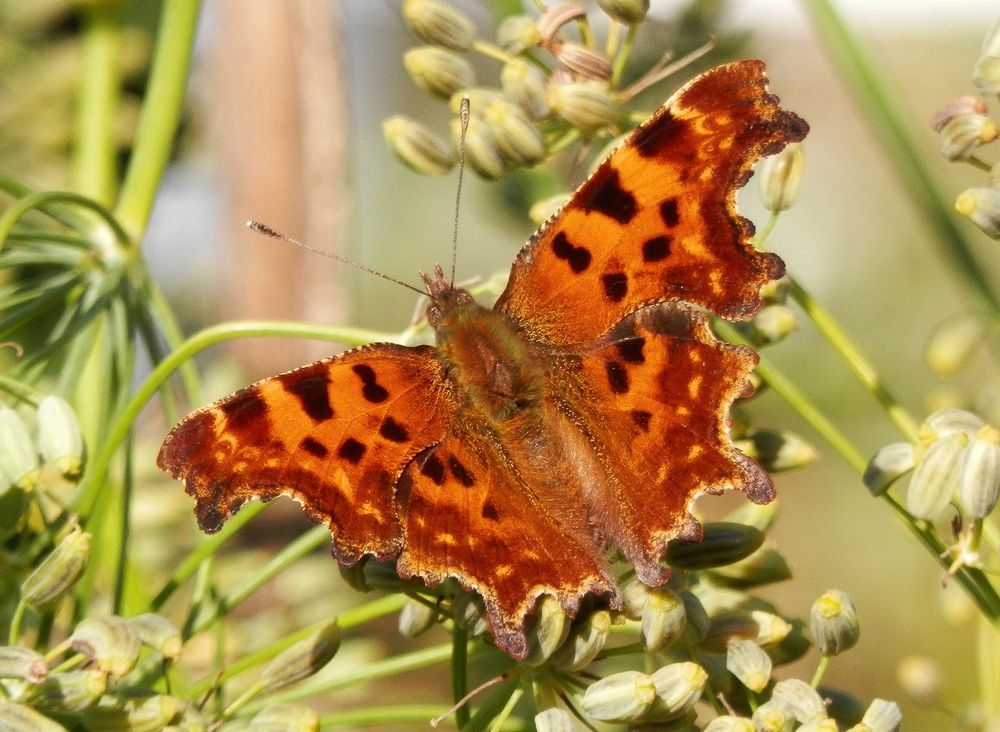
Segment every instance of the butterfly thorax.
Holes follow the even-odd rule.
[[[508,318],[497,312],[479,305],[467,291],[432,280],[428,283],[433,302],[428,309],[428,318],[437,333],[437,354],[446,376],[455,388],[458,398],[469,411],[498,426],[540,403],[544,392],[544,371],[525,337]]]

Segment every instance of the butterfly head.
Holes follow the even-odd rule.
[[[427,307],[427,315],[428,321],[433,328],[437,329],[440,325],[446,314],[460,308],[475,305],[474,299],[466,290],[456,287],[446,278],[440,265],[436,265],[433,276],[423,272],[419,273],[425,285],[426,291],[431,300],[431,304]]]

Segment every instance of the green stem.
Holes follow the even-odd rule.
[[[139,246],[141,242],[160,181],[169,159],[182,110],[200,4],[200,0],[170,0],[162,4],[162,15],[151,66],[148,86],[137,129],[132,155],[129,161],[115,215]]]
[[[876,73],[874,65],[856,38],[840,17],[829,0],[802,0],[831,57],[838,65],[874,130],[875,135],[895,166],[902,184],[934,233],[942,254],[962,275],[979,297],[995,312],[1000,312],[1000,299],[973,255],[971,246],[955,223],[943,195],[918,152],[921,148],[894,97],[886,91],[886,84]]]
[[[27,195],[6,209],[0,219],[0,248],[21,217],[33,210],[47,211],[51,203],[69,203],[97,214],[110,230],[121,247],[128,246],[128,236],[112,215],[103,206],[89,198],[75,193],[54,191],[47,191]],[[93,229],[93,225],[88,226],[80,219],[72,219],[75,225],[83,228],[91,242],[99,240],[99,234],[85,229]]]
[[[391,340],[393,336],[383,333],[353,328],[335,328],[283,321],[248,321],[219,324],[202,330],[188,339],[158,364],[119,414],[96,453],[74,502],[74,507],[84,522],[91,511],[107,474],[110,463],[143,408],[171,374],[200,351],[214,344],[233,339],[251,337],[283,337],[306,338],[358,345],[377,340]]]
[[[855,471],[862,475],[867,465],[867,460],[842,432],[779,370],[765,358],[761,357],[756,370],[763,380],[796,411],[836,450]],[[954,575],[959,582],[990,622],[1000,627],[1000,596],[981,570],[964,567]],[[890,494],[885,493],[881,497],[896,515],[944,569],[948,568],[947,561],[943,556],[946,546],[926,522],[916,520]],[[747,343],[732,325],[723,321],[716,321],[715,328],[726,340],[739,343]]]
[[[336,712],[324,715],[321,719],[321,729],[327,729],[333,727],[344,727],[352,729],[363,727],[390,725],[426,726],[429,720],[435,718],[440,712],[440,706],[413,704],[391,706],[367,707]],[[442,725],[450,722],[443,720]]]
[[[452,695],[454,703],[459,705],[455,711],[456,723],[459,729],[463,729],[469,722],[470,714],[467,704],[458,704],[463,700],[468,692],[467,676],[468,668],[467,658],[468,640],[468,632],[456,621],[452,629],[452,645],[453,651],[451,659],[451,669]]]
[[[827,655],[822,655],[812,678],[810,684],[814,689],[818,687],[828,667],[832,657]]]
[[[287,545],[262,567],[257,569],[231,591],[228,596],[219,600],[208,614],[201,615],[191,626],[188,638],[209,627],[275,576],[299,559],[329,542],[330,536],[328,527],[324,525],[317,525]]]
[[[378,661],[368,663],[337,675],[310,679],[289,690],[252,703],[248,707],[248,711],[256,711],[265,704],[290,702],[320,694],[326,695],[331,692],[352,687],[373,681],[444,663],[451,658],[453,651],[451,643],[445,643],[428,648],[398,655]],[[485,647],[481,644],[470,644],[469,655],[477,653]]]
[[[84,30],[82,36],[83,76],[80,84],[75,152],[75,190],[105,205],[112,205],[116,181],[115,137],[121,81],[119,58],[121,53],[121,16],[118,10],[108,10],[106,5],[98,5],[92,10],[83,12]]]
[[[237,660],[227,665],[222,673],[213,673],[193,685],[187,692],[189,697],[198,697],[214,686],[222,683],[250,669],[268,662],[289,647],[329,624],[329,619],[325,619],[299,630],[253,653],[242,656]],[[404,606],[406,598],[397,592],[343,612],[337,616],[337,622],[341,629],[346,631],[398,611]]]
[[[27,609],[27,604],[22,598],[18,603],[15,609],[10,625],[8,636],[8,644],[12,646],[17,646],[20,640],[21,630],[25,613]]]
[[[124,456],[125,462],[125,468],[122,482],[118,521],[119,521],[118,549],[114,569],[114,583],[113,587],[111,613],[118,615],[122,613],[128,570],[128,560],[130,529],[130,515],[132,494],[134,489],[133,478],[134,459],[133,440],[130,435]]]
[[[628,28],[624,41],[613,63],[611,81],[613,87],[617,87],[620,83],[629,57],[633,48],[635,38],[639,25],[637,24],[631,24]]]
[[[886,412],[890,419],[906,440],[917,444],[919,439],[918,426],[915,420],[901,405],[887,389],[873,366],[830,314],[792,275],[787,275],[791,296],[797,302],[819,331],[827,340],[858,379],[871,393]]]

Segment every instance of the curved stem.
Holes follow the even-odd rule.
[[[122,31],[120,10],[109,10],[105,3],[83,12],[84,28],[82,37],[83,55],[83,77],[81,81],[78,105],[78,119],[75,143],[75,189],[104,205],[112,205],[116,184],[115,136],[121,80],[120,59]]]
[[[922,148],[915,140],[905,115],[885,88],[885,82],[879,77],[871,60],[829,0],[803,0],[802,4],[810,15],[832,59],[836,62],[873,128],[881,146],[895,166],[901,183],[933,232],[943,257],[953,265],[980,298],[994,312],[1000,312],[1000,299],[972,252],[972,248],[954,221],[949,206],[918,151]]]
[[[0,217],[0,248],[20,218],[32,210],[45,210],[50,203],[65,203],[80,207],[96,214],[108,227],[114,235],[119,245],[128,247],[129,237],[112,214],[94,200],[76,193],[55,191],[47,191],[27,195],[9,207]],[[77,219],[73,221],[75,226],[83,226],[82,220]],[[98,237],[91,232],[87,232],[97,241]]]
[[[157,189],[169,159],[182,110],[200,4],[200,0],[171,0],[163,4],[161,21],[156,41],[149,82],[137,129],[132,155],[129,161],[115,215],[139,247],[147,224]]]

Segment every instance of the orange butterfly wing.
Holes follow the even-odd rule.
[[[515,259],[508,284],[496,306],[539,341],[556,344],[586,343],[601,336],[628,314],[654,301],[677,300],[698,304],[724,317],[747,317],[760,308],[760,286],[783,275],[783,265],[776,255],[756,251],[748,244],[753,225],[735,212],[735,191],[745,183],[755,161],[803,138],[809,128],[801,119],[779,107],[777,98],[767,92],[763,62],[750,60],[712,68],[680,89],[655,115],[634,131],[595,171],[564,208],[536,233]]]
[[[354,563],[368,553],[382,559],[395,558],[402,546],[402,531],[394,488],[406,464],[422,450],[442,439],[456,409],[432,347],[409,348],[390,344],[367,346],[259,382],[187,417],[170,432],[159,452],[158,466],[186,483],[186,491],[196,499],[196,513],[202,530],[217,531],[224,520],[250,498],[266,500],[283,494],[297,499],[314,519],[327,523],[333,535],[334,553],[342,563]]]

